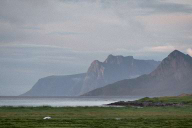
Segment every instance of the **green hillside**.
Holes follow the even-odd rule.
[[[154,102],[155,104],[155,102],[170,103],[179,103],[183,104],[192,105],[192,95],[191,95],[183,94],[185,95],[176,96],[162,97],[156,97],[152,98],[146,97],[138,100],[136,101],[145,102]]]

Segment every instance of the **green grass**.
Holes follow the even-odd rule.
[[[144,102],[145,101],[156,102],[171,103],[181,103],[185,104],[192,105],[192,96],[174,96],[170,97],[160,97],[150,98],[146,97],[139,100],[138,101]]]
[[[131,127],[140,128],[138,127],[146,128],[159,127],[159,128],[163,127],[167,128],[174,127],[192,127],[192,106],[176,107],[146,107],[142,108],[126,107],[57,107],[47,107],[0,107],[0,128],[62,128],[67,128],[71,127],[82,128],[124,128]],[[50,120],[42,120],[46,116],[50,116],[53,118]]]

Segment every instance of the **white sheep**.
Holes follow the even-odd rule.
[[[42,119],[46,120],[51,119],[51,117],[45,117]]]

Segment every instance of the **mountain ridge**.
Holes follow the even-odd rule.
[[[150,73],[153,70],[157,67],[160,62],[159,61],[149,60],[142,60],[134,59],[133,56],[125,56],[125,57],[120,55],[116,56],[114,56],[110,54],[104,62],[101,62],[97,60],[93,61],[87,72],[87,74],[85,78],[83,86],[81,90],[81,94],[85,93],[96,88],[103,87],[103,86],[120,80],[136,77],[141,75]]]
[[[178,95],[182,93],[192,93],[192,79],[191,81],[192,73],[192,58],[188,55],[186,55],[181,52],[177,50],[175,50],[168,55],[154,71],[147,75],[143,75],[139,77],[132,79],[119,81],[100,88],[94,90],[84,94],[84,96],[118,96],[125,95],[150,96],[165,96]]]

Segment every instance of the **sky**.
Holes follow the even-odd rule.
[[[19,95],[29,90],[40,78],[52,75],[67,75],[87,72],[86,71],[93,60],[97,60],[104,61],[109,54],[128,56],[133,56],[137,59],[145,59],[161,60],[166,57],[169,53],[176,49],[192,56],[192,0],[103,0],[1,0],[0,3],[0,96],[14,96]]]

